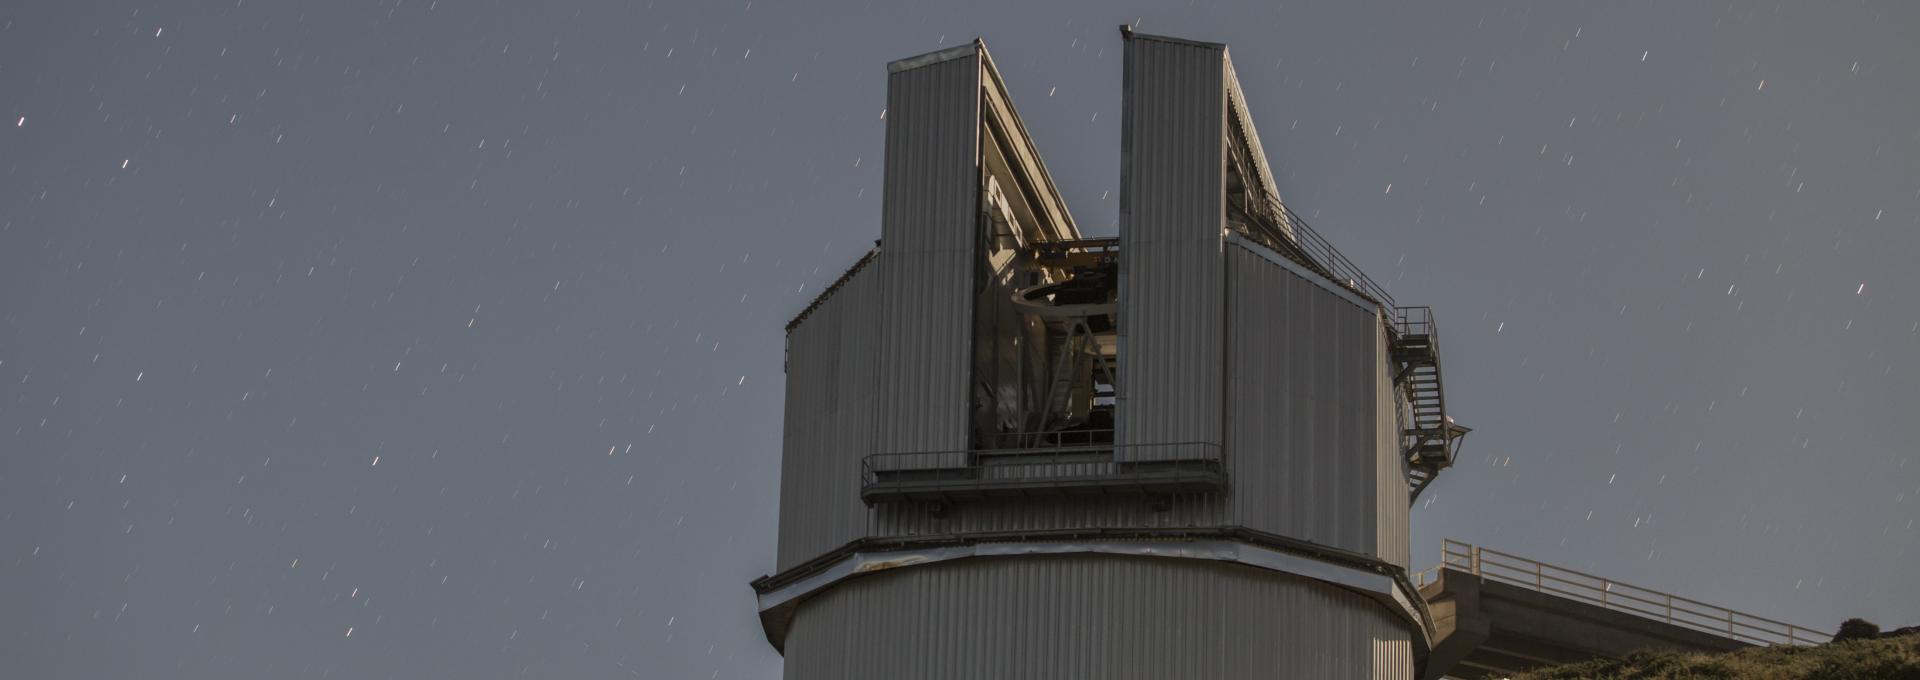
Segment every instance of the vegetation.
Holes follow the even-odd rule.
[[[1637,653],[1621,660],[1597,660],[1539,670],[1516,676],[1515,680],[1920,680],[1920,633],[1857,637],[1815,647],[1783,647],[1755,648],[1724,654]],[[1857,636],[1863,631],[1857,627],[1851,633]],[[1909,628],[1895,633],[1908,633]]]
[[[1858,639],[1874,639],[1880,636],[1881,631],[1878,625],[1860,618],[1852,618],[1843,622],[1833,638],[1834,643]]]

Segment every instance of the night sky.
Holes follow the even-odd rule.
[[[1078,222],[1092,235],[1113,234],[1117,220],[1122,22],[1147,32],[1228,43],[1285,201],[1406,303],[1437,308],[1452,413],[1475,429],[1460,460],[1414,507],[1415,563],[1432,564],[1446,536],[1825,630],[1854,615],[1891,627],[1919,623],[1920,469],[1913,426],[1920,406],[1920,80],[1920,5],[1908,2],[1522,3],[1107,3],[1035,9],[1027,3],[531,2],[64,2],[27,0],[0,6],[0,656],[13,678],[775,678],[781,660],[762,638],[748,581],[773,568],[783,388],[783,324],[879,237],[885,62],[983,37]]]

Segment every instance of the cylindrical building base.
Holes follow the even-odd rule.
[[[843,582],[800,604],[785,643],[785,676],[788,680],[899,679],[1218,678],[1222,679],[1319,678],[1409,680],[1415,676],[1410,626],[1370,598],[1305,578],[1242,565],[1202,560],[1086,554],[975,558],[893,569]]]

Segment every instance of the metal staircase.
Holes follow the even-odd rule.
[[[1395,307],[1392,326],[1391,357],[1398,367],[1394,385],[1403,392],[1407,408],[1403,432],[1403,452],[1408,463],[1409,504],[1413,502],[1443,469],[1451,466],[1469,428],[1455,424],[1447,414],[1438,347],[1437,328],[1430,307]]]

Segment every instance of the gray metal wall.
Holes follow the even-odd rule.
[[[875,360],[881,299],[877,269],[891,253],[853,274],[788,333],[788,339],[777,570],[784,570],[867,534],[867,510],[859,498],[861,457],[871,451],[875,412]]]
[[[1377,556],[1404,569],[1409,567],[1410,527],[1407,478],[1408,466],[1401,448],[1401,431],[1404,426],[1401,416],[1401,406],[1404,402],[1394,385],[1393,379],[1396,368],[1388,359],[1390,351],[1385,327],[1377,325],[1375,348],[1381,360],[1376,361],[1375,392],[1375,449],[1377,481]]]
[[[1226,57],[1221,47],[1137,37],[1128,42],[1128,215],[1124,216],[1121,443],[1219,442],[1229,473],[1230,493],[1180,496],[1159,511],[1143,498],[1031,499],[957,504],[938,514],[919,504],[860,504],[860,461],[867,454],[902,451],[958,451],[968,448],[978,174],[975,164],[981,61],[973,45],[906,61],[890,76],[885,251],[790,332],[778,567],[781,571],[858,538],[1044,529],[1245,526],[1407,564],[1405,491],[1383,336],[1376,311],[1236,244],[1222,245],[1219,172],[1178,173],[1166,168],[1220,168]],[[1192,452],[1161,450],[1164,458]]]
[[[871,511],[870,534],[877,536],[918,536],[968,533],[1060,529],[1166,527],[1186,528],[1228,526],[1224,499],[1218,494],[1200,495],[1173,496],[1165,511],[1154,510],[1151,499],[1140,497],[1094,497],[1007,499],[956,504],[937,514],[922,504],[888,504],[877,506]]]
[[[1225,457],[1229,474],[1230,493],[1175,496],[1163,511],[1141,498],[1044,498],[956,504],[939,513],[919,504],[883,504],[870,509],[858,502],[860,458],[871,451],[872,416],[883,409],[871,393],[851,386],[872,384],[877,378],[872,358],[881,292],[875,272],[893,253],[853,277],[789,334],[787,424],[783,473],[779,569],[785,569],[862,536],[915,536],[1047,529],[1242,526],[1376,556],[1406,568],[1408,545],[1404,466],[1400,459],[1396,405],[1378,312],[1334,291],[1333,285],[1288,269],[1270,252],[1262,254],[1237,241],[1227,249],[1225,364]]]
[[[889,66],[882,228],[884,255],[880,262],[882,322],[873,328],[879,333],[873,452],[956,451],[967,449],[968,437],[973,307],[980,187],[978,152],[980,120],[981,59],[977,43],[897,62]]]
[[[1379,321],[1376,307],[1357,305],[1317,278],[1309,279],[1282,265],[1278,255],[1257,253],[1237,241],[1228,247],[1227,398],[1227,452],[1233,479],[1233,517],[1249,527],[1366,554],[1379,553],[1377,380],[1385,360],[1378,352]]]
[[[1408,680],[1413,677],[1412,639],[1406,624],[1366,597],[1308,580],[1246,566],[1194,560],[1093,555],[979,558],[890,570],[852,580],[801,604],[785,644],[785,677],[791,680],[885,678],[1046,678],[1366,678]]]
[[[1116,416],[1120,449],[1118,460],[1169,459],[1193,455],[1179,447],[1142,447],[1138,445],[1220,441],[1222,384],[1222,228],[1225,217],[1226,47],[1130,34],[1124,55],[1120,225],[1119,388]]]

